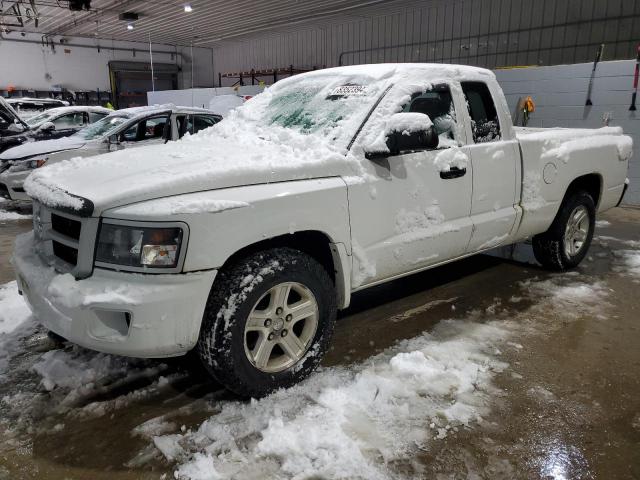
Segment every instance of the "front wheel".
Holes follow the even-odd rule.
[[[287,248],[277,248],[253,254],[220,272],[208,300],[197,348],[201,360],[210,373],[227,388],[243,396],[261,397],[274,390],[295,384],[311,373],[327,350],[333,330],[336,314],[336,302],[334,284],[325,269],[314,259],[299,251]]]
[[[548,231],[533,238],[533,249],[536,260],[546,268],[557,271],[561,271],[574,268],[583,260],[587,253],[593,237],[595,225],[595,203],[591,196],[583,191],[578,191],[566,198],[561,207],[554,221]]]

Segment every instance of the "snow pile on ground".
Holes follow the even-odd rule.
[[[451,320],[441,322],[433,332],[408,341],[353,368],[333,368],[323,370],[301,384],[249,403],[231,402],[223,404],[220,412],[202,424],[197,430],[155,438],[154,443],[168,458],[182,463],[176,473],[178,478],[199,479],[230,478],[286,478],[389,479],[388,465],[409,461],[417,452],[428,447],[429,443],[482,421],[482,417],[487,414],[491,400],[497,393],[491,382],[495,373],[503,370],[507,365],[496,358],[496,344],[509,336],[504,323],[494,322],[483,324]]]
[[[13,281],[0,286],[0,335],[11,333],[30,316],[30,311],[24,300],[18,293],[17,283]]]
[[[31,313],[23,298],[18,293],[17,283],[14,281],[0,286],[0,378],[4,375],[10,359],[18,347],[18,339],[27,330],[31,330],[33,322],[29,322],[31,317]]]
[[[570,318],[575,318],[586,316],[600,317],[602,309],[608,305],[607,300],[609,290],[604,283],[597,281],[590,283],[585,283],[581,281],[567,282],[567,277],[578,276],[574,271],[568,274],[555,276],[547,280],[541,281],[534,279],[520,282],[519,286],[528,292],[528,296],[538,302],[533,309],[558,309],[562,311],[564,316]],[[549,299],[545,302],[539,302],[540,297]]]
[[[640,279],[640,250],[624,250],[620,251],[617,251],[616,254],[622,261],[622,271],[636,277]]]
[[[8,211],[1,208],[0,209],[0,221],[17,220],[26,219],[31,218],[31,215],[26,215],[22,214],[12,211]]]
[[[598,228],[603,228],[608,227],[612,224],[609,221],[605,220],[598,220],[595,222],[595,226]]]

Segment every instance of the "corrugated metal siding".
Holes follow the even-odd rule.
[[[630,186],[625,198],[625,204],[640,205],[640,116],[629,110],[635,61],[600,62],[595,75],[592,94],[593,106],[585,106],[589,81],[593,64],[581,64],[505,70],[498,70],[496,74],[505,94],[513,116],[520,97],[531,95],[536,103],[536,110],[531,116],[529,127],[563,127],[598,128],[603,126],[603,117],[609,117],[611,126],[619,126],[634,139],[634,153],[629,165],[628,176],[630,180]]]
[[[365,63],[396,62],[441,62],[478,65],[490,68],[519,65],[549,65],[592,61],[599,44],[606,43],[604,58],[608,60],[633,58],[636,46],[640,40],[640,0],[471,0],[449,1],[434,0],[425,2],[395,1],[351,12],[347,17],[323,20],[318,24],[285,28],[235,41],[223,41],[215,46],[215,70],[222,73],[255,69],[284,67],[290,65],[300,68],[331,66]]]

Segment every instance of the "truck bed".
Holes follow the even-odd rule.
[[[518,239],[523,239],[537,232],[546,230],[553,220],[568,188],[573,181],[581,176],[592,175],[602,183],[599,199],[596,199],[598,211],[605,210],[616,205],[622,195],[626,179],[627,165],[632,152],[632,139],[624,135],[620,127],[608,127],[597,129],[539,128],[513,127],[520,145],[522,165],[521,205],[523,212],[522,220],[517,234]]]

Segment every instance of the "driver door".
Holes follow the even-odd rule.
[[[368,180],[364,183],[349,185],[349,201],[353,256],[352,287],[356,289],[426,268],[464,254],[472,234],[471,209],[472,175],[470,160],[464,172],[444,172],[441,165],[446,156],[460,154],[469,156],[468,147],[458,147],[466,143],[465,130],[458,125],[456,113],[463,108],[462,99],[452,95],[450,86],[442,83],[425,92],[414,94],[409,104],[403,106],[403,111],[429,114],[440,138],[438,149],[406,152],[365,162]]]

